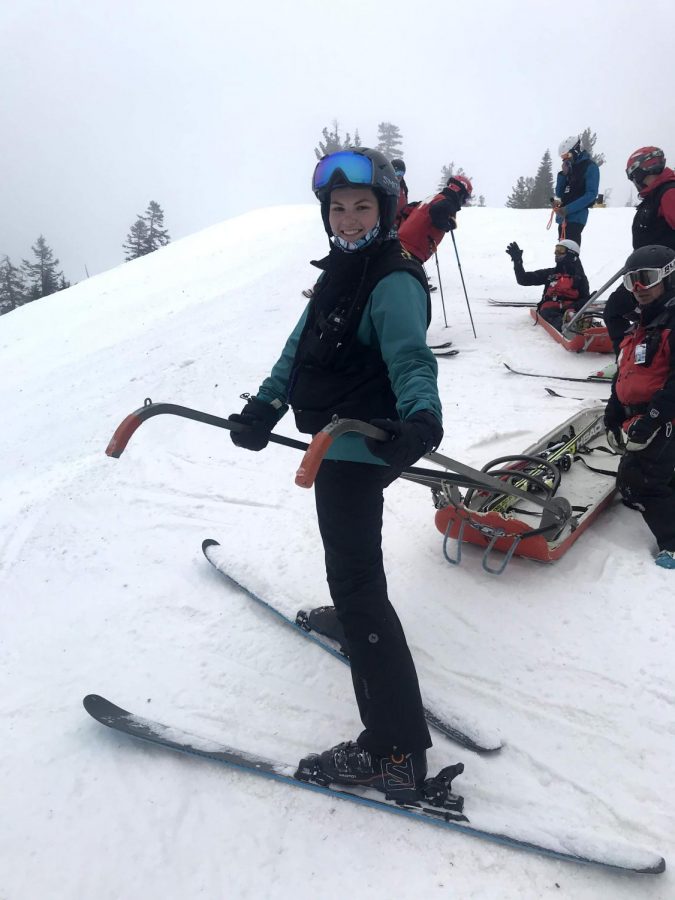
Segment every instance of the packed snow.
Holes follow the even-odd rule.
[[[273,444],[258,455],[234,448],[226,431],[176,417],[158,415],[139,428],[118,460],[103,452],[118,423],[147,400],[177,403],[221,416],[237,411],[268,373],[300,312],[317,270],[309,266],[327,247],[317,205],[259,209],[0,317],[0,396],[3,409],[0,538],[2,715],[0,848],[2,900],[189,900],[193,898],[467,898],[479,900],[561,897],[664,900],[675,896],[673,877],[628,875],[546,859],[271,782],[215,764],[152,747],[104,728],[85,714],[82,697],[97,692],[138,715],[286,763],[357,735],[360,729],[348,668],[283,626],[222,579],[200,553],[203,538],[220,540],[232,575],[288,613],[329,602],[311,492],[293,484],[300,453]],[[654,566],[655,542],[639,515],[615,501],[556,565],[515,558],[499,578],[482,571],[480,549],[465,545],[459,568],[445,562],[429,489],[399,480],[385,492],[384,548],[391,598],[402,619],[424,688],[454,714],[501,734],[506,746],[495,756],[477,756],[434,734],[430,770],[462,760],[467,770],[455,783],[470,817],[574,848],[622,844],[675,857],[675,654],[674,573]],[[520,452],[577,410],[608,396],[608,385],[554,382],[511,375],[502,365],[583,377],[610,361],[606,356],[569,354],[533,323],[526,309],[490,307],[487,298],[538,299],[538,290],[517,287],[505,245],[515,239],[524,248],[526,269],[552,265],[555,238],[546,212],[472,208],[461,211],[457,242],[478,336],[474,341],[450,237],[438,249],[448,328],[437,291],[428,342],[452,340],[460,355],[438,361],[445,430],[441,452],[476,467],[500,455]],[[581,253],[592,290],[607,280],[630,253],[631,209],[592,210]],[[289,414],[277,432],[298,438]]]

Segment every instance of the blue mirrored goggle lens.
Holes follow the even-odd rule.
[[[373,164],[369,158],[349,151],[335,153],[319,161],[315,169],[312,181],[312,190],[317,191],[329,186],[337,172],[341,172],[346,181],[353,184],[373,185]]]

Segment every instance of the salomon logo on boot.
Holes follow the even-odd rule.
[[[369,787],[384,793],[387,798],[403,802],[420,799],[420,789],[424,784],[427,772],[426,751],[421,752],[386,756],[377,756],[362,748],[355,741],[341,743],[319,755],[316,759],[322,776],[331,782]]]

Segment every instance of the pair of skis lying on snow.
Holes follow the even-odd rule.
[[[665,871],[665,861],[659,854],[578,834],[555,837],[548,833],[544,839],[537,829],[524,823],[495,824],[489,817],[481,823],[480,814],[472,814],[472,822],[463,813],[463,799],[452,792],[452,780],[464,769],[462,764],[447,767],[426,781],[418,796],[412,799],[408,791],[404,800],[396,800],[396,794],[385,796],[371,789],[326,783],[315,763],[316,757],[309,757],[296,766],[275,762],[132,714],[96,694],[84,698],[84,706],[92,717],[112,729],[163,747],[225,764],[236,769],[321,793],[329,797],[347,800],[498,843],[508,847],[525,850],[558,859],[640,874],[657,874]],[[120,456],[132,434],[145,419],[160,413],[172,413],[206,423],[237,430],[240,426],[195,410],[147,401],[144,407],[127,417],[117,430],[107,449],[108,456]],[[218,542],[209,540],[203,544],[204,555],[216,568],[252,600],[344,662],[348,660],[331,640],[307,629],[307,616],[300,616],[299,624],[229,575]],[[437,710],[426,708],[428,722],[443,734],[466,748],[477,752],[494,753],[502,747],[499,738],[485,733]],[[461,464],[455,464],[462,476],[457,480],[479,490],[501,482]],[[314,458],[307,459],[307,453],[295,480],[300,484],[311,483]],[[278,443],[304,450],[307,445],[279,436],[272,437]],[[506,495],[530,498],[527,492],[509,485]],[[550,514],[565,519],[564,505],[552,505]],[[333,423],[333,434],[325,437],[329,440],[335,437],[340,423]],[[379,430],[368,426],[376,438]]]
[[[397,800],[395,792],[386,797],[372,789],[327,783],[318,777],[311,756],[295,766],[270,760],[249,752],[236,749],[128,712],[101,696],[90,694],[83,701],[86,711],[96,720],[114,730],[162,747],[224,764],[235,769],[320,793],[332,798],[347,800],[506,846],[561,860],[599,866],[628,873],[659,874],[665,870],[665,859],[650,851],[579,834],[556,837],[548,834],[544,840],[534,827],[525,824],[495,827],[488,819],[482,826],[479,814],[470,821],[464,813],[464,799],[452,792],[452,782],[465,768],[461,763],[444,768],[434,777],[427,779],[417,798]],[[213,539],[202,542],[204,555],[224,577],[258,605],[344,662],[349,662],[330,639],[307,630],[267,601],[240,583],[227,572],[220,545]],[[502,746],[499,738],[466,734],[434,711],[426,710],[427,720],[440,732],[466,748],[479,752],[495,752]]]

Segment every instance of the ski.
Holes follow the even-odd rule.
[[[435,345],[429,345],[429,349],[433,351],[444,350],[452,346],[452,340],[447,342],[442,343]]]
[[[546,386],[544,389],[548,396],[564,399],[570,399],[574,400],[583,401],[588,398],[576,397],[569,395],[562,394]]]
[[[503,300],[488,298],[488,304],[493,306],[504,307],[533,308],[537,306],[539,301],[532,301],[524,300],[520,301],[516,300]]]
[[[394,801],[372,789],[325,783],[311,756],[296,766],[273,761],[140,716],[135,716],[99,695],[89,694],[83,700],[84,708],[93,719],[118,732],[163,748],[223,764],[239,771],[272,779],[284,785],[308,789],[330,798],[352,801],[381,811],[399,815],[509,847],[561,860],[640,874],[659,874],[665,871],[665,860],[658,853],[590,838],[585,847],[583,838],[557,837],[547,834],[547,841],[540,841],[530,826],[516,828],[513,833],[487,825],[483,826],[475,819],[471,822],[462,812],[464,799],[451,792],[451,780],[463,771],[462,763],[445,768],[437,776],[426,781],[417,800]]]
[[[438,358],[449,358],[458,355],[460,351],[456,349],[442,350],[437,350],[431,349],[434,356]]]
[[[552,397],[582,401],[588,401],[588,398],[578,397],[571,395],[566,394],[562,394],[549,387],[545,387],[544,389],[547,394]],[[604,402],[608,402],[608,399],[601,401]]]
[[[603,372],[599,372],[586,377],[573,377],[530,372],[516,369],[504,362],[503,364],[509,372],[517,375],[573,382],[584,383],[611,383],[613,376],[606,377]]]
[[[252,591],[226,571],[218,557],[219,542],[212,539],[205,539],[202,544],[202,551],[211,565],[232,584],[258,605],[274,615],[279,620],[299,634],[317,644],[345,664],[349,665],[348,657],[341,651],[338,643],[310,629],[307,622],[307,615],[301,610],[295,620],[284,614],[271,603]],[[427,706],[424,713],[428,723],[451,740],[463,747],[476,753],[492,753],[501,749],[502,743],[498,736],[463,722],[458,719],[431,709]]]

